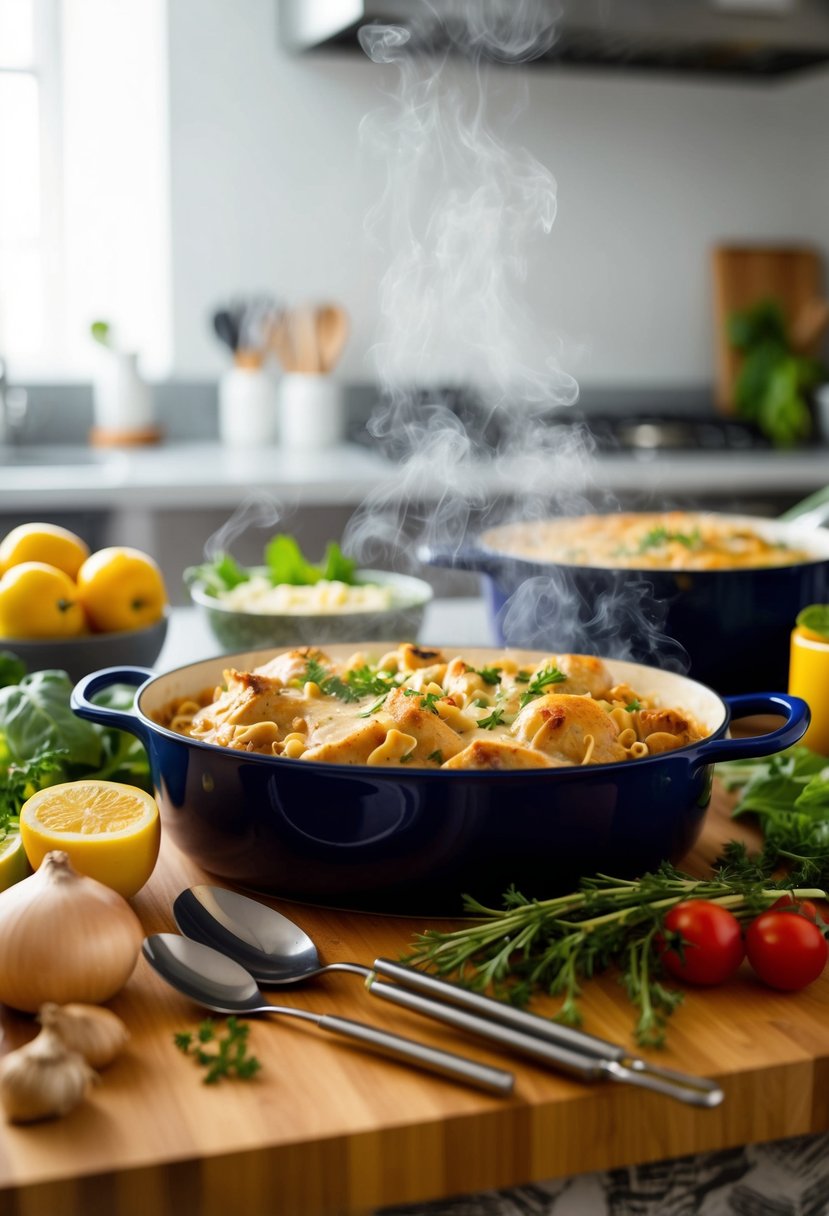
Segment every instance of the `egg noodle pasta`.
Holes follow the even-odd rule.
[[[231,749],[286,758],[353,765],[489,770],[589,765],[627,761],[679,748],[706,736],[706,730],[681,708],[660,705],[647,691],[616,683],[601,658],[577,654],[549,654],[525,669],[505,654],[479,669],[460,656],[404,643],[375,659],[360,651],[341,662],[312,647],[289,650],[248,672],[227,668],[222,686],[170,703],[158,718],[159,724],[193,739]]]

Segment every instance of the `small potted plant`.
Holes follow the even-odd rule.
[[[90,442],[97,446],[131,445],[157,442],[161,434],[154,422],[153,400],[149,387],[139,373],[136,353],[121,349],[117,344],[113,328],[109,322],[98,320],[90,325],[91,337],[107,352],[98,364],[93,388],[94,410],[94,425],[90,434]]]

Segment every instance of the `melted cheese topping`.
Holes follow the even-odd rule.
[[[786,546],[783,542],[768,539],[748,525],[710,514],[675,511],[658,513],[625,513],[554,519],[500,526],[485,533],[482,539],[493,550],[539,562],[550,562],[606,568],[668,569],[697,570],[768,567],[794,564],[815,559],[813,554]]]
[[[374,661],[361,652],[340,663],[313,647],[284,652],[252,671],[225,670],[223,687],[168,706],[158,721],[170,729],[217,746],[293,759],[355,765],[477,769],[514,769],[621,762],[671,750],[703,738],[706,732],[681,708],[660,706],[649,692],[614,683],[602,659],[578,654],[548,655],[526,670],[508,655],[494,660],[491,666],[477,669],[460,656],[403,644]]]

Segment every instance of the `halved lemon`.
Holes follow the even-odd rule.
[[[0,891],[4,890],[29,875],[30,869],[19,832],[9,831],[0,841]]]
[[[151,795],[136,787],[102,780],[91,779],[54,785],[39,791],[26,801],[20,812],[20,832],[28,861],[36,870],[49,850],[65,850],[77,872],[98,880],[128,898],[136,893],[149,878],[157,859],[160,840],[160,823],[157,803]]]

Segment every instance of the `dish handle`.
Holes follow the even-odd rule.
[[[730,721],[758,714],[782,716],[786,719],[783,724],[770,732],[759,735],[740,738],[719,738],[703,742],[698,748],[698,755],[707,764],[731,760],[766,756],[783,750],[799,741],[805,733],[809,725],[811,714],[808,704],[802,698],[784,693],[750,693],[722,698],[730,711]]]
[[[150,740],[150,733],[136,713],[134,707],[128,709],[118,709],[94,702],[93,698],[105,689],[121,684],[139,688],[156,674],[153,670],[141,667],[109,667],[83,677],[74,687],[70,697],[70,707],[79,716],[105,726],[124,730],[137,736],[146,748]]]
[[[510,560],[502,555],[495,557],[472,544],[465,543],[455,547],[449,545],[433,544],[429,543],[420,545],[416,554],[421,563],[436,567],[470,571],[493,575],[503,568],[505,560]]]

